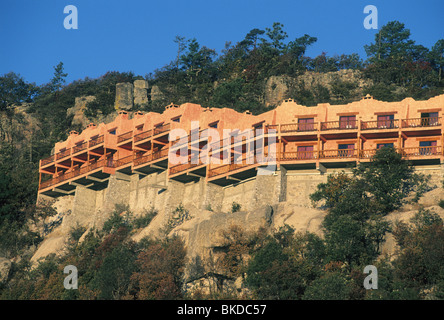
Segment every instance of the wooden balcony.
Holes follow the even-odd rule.
[[[117,140],[117,144],[122,144],[120,143],[128,142],[133,136],[133,131],[128,131],[130,132],[127,132],[118,136]]]
[[[118,168],[131,163],[133,162],[134,156],[132,155],[131,155],[118,159],[115,163],[115,167]]]
[[[295,123],[291,124],[282,124],[280,128],[282,134],[293,133],[306,132],[310,132],[317,131],[318,129],[318,123]]]
[[[198,159],[195,163],[194,161],[190,161],[186,163],[181,163],[174,165],[169,168],[169,175],[168,173],[169,178],[180,181],[186,183],[186,182],[195,181],[205,177],[206,173],[207,163],[200,160],[202,159]]]
[[[359,158],[358,150],[354,149],[338,149],[334,150],[321,150],[320,153],[319,158],[322,159],[344,159],[355,158]]]
[[[108,159],[100,159],[96,161],[92,160],[90,163],[81,167],[76,167],[69,171],[62,173],[57,176],[45,181],[41,182],[39,186],[39,190],[43,190],[47,188],[52,187],[60,186],[64,182],[68,182],[74,179],[101,168],[114,168],[115,166],[114,161],[113,163],[112,157]]]
[[[170,131],[171,127],[171,125],[172,124],[168,123],[161,126],[155,127],[153,130],[153,136],[157,136],[158,135],[163,134]]]
[[[169,150],[167,149],[162,149],[151,154],[135,157],[133,161],[134,167],[140,166],[140,165],[153,162],[159,160],[164,159],[162,158],[168,157]]]
[[[298,160],[307,161],[314,160],[318,158],[318,152],[316,151],[297,151],[293,152],[282,152],[281,156],[279,160],[282,161],[286,162],[291,161],[300,161]]]
[[[71,155],[71,148],[58,152],[55,156],[56,156],[56,160],[60,160],[67,157]]]
[[[83,142],[74,146],[72,149],[72,154],[74,154],[84,151],[88,148],[88,142],[86,141],[84,142]]]
[[[134,138],[134,142],[136,143],[147,139],[152,137],[153,133],[153,130],[150,129],[150,130],[145,131],[135,135]]]
[[[356,120],[351,120],[349,121],[335,121],[321,122],[321,126],[320,129],[321,131],[336,130],[353,130],[358,129],[358,121]]]
[[[429,118],[421,118],[405,119],[401,121],[402,128],[422,128],[433,127],[437,127],[441,126],[441,117],[433,117]]]
[[[55,159],[55,155],[52,155],[48,157],[41,160],[40,164],[42,167],[54,163]]]
[[[104,135],[101,135],[95,138],[90,140],[89,143],[89,148],[92,148],[97,147],[103,144],[104,142]]]
[[[399,127],[400,120],[396,119],[391,119],[393,120],[386,120],[366,121],[362,121],[361,124],[361,130],[381,130],[394,129],[398,129]]]
[[[408,159],[415,158],[423,158],[441,156],[442,154],[442,147],[440,146],[426,146],[422,147],[415,147],[403,148],[402,150],[402,156]]]
[[[256,168],[262,164],[257,161],[256,157],[251,157],[241,160],[243,161],[239,163],[232,163],[208,169],[208,181],[219,185],[224,186],[230,185],[249,178],[256,176]]]

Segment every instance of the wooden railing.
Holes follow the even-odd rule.
[[[134,136],[134,142],[137,142],[143,140],[152,136],[153,130],[150,129],[150,130],[145,131],[138,134]]]
[[[134,157],[133,155],[129,155],[129,156],[124,157],[117,160],[116,163],[116,168],[132,162],[133,162]]]
[[[64,150],[56,154],[56,159],[59,160],[68,156],[71,155],[71,148]]]
[[[441,117],[431,117],[427,118],[420,118],[406,119],[402,120],[402,128],[423,127],[433,127],[440,126],[441,124]]]
[[[188,163],[178,164],[173,166],[169,169],[170,171],[170,175],[185,171],[192,168],[206,164],[199,159],[198,163],[186,162]]]
[[[41,166],[43,166],[51,163],[55,161],[55,155],[52,155],[48,157],[41,160]]]
[[[441,146],[426,146],[422,147],[413,147],[403,148],[402,151],[402,155],[407,158],[411,157],[415,157],[420,156],[418,157],[427,156],[433,156],[440,155],[442,154],[442,150]]]
[[[104,135],[102,135],[90,140],[89,143],[89,148],[99,145],[104,142]]]
[[[361,159],[368,159],[372,158],[375,154],[376,153],[376,149],[368,149],[366,150],[360,150],[359,157]]]
[[[321,122],[321,126],[320,130],[322,131],[329,130],[342,130],[357,129],[358,127],[358,121],[356,120],[350,120],[346,121],[337,121]]]
[[[319,127],[318,123],[296,123],[276,125],[271,125],[265,126],[269,129],[273,129],[281,133],[303,132],[337,130],[349,130],[358,129],[358,120],[349,120],[347,121],[333,121],[321,122]],[[431,117],[429,118],[397,119],[366,121],[361,121],[361,130],[381,130],[390,129],[422,127],[433,127],[442,126],[441,117]]]
[[[281,127],[281,133],[298,132],[317,131],[318,124],[316,123],[293,123],[291,124],[282,124]]]
[[[88,147],[88,142],[86,141],[84,142],[83,142],[74,146],[72,149],[72,152],[73,154],[87,149]]]
[[[363,121],[361,124],[361,130],[388,129],[394,129],[399,128],[399,120],[397,119],[392,119],[390,120],[383,120],[367,121]]]
[[[133,163],[135,167],[136,166],[153,161],[155,161],[161,159],[165,157],[168,157],[169,149],[163,149],[158,151],[157,151],[147,155],[139,156],[134,157]]]
[[[170,127],[171,127],[170,123],[160,126],[154,128],[154,132],[153,135],[157,135],[162,133],[170,131]]]
[[[283,161],[303,160],[316,159],[318,158],[318,152],[316,151],[296,151],[294,152],[282,152],[280,160]]]
[[[120,143],[125,141],[131,139],[133,135],[133,131],[128,131],[130,132],[127,132],[118,136],[117,141],[117,143]]]
[[[338,149],[334,150],[321,150],[320,153],[320,158],[325,159],[333,158],[334,159],[353,158],[354,158],[358,157],[358,153],[356,149]]]
[[[231,172],[239,169],[244,168],[257,164],[257,160],[256,157],[250,157],[246,159],[242,159],[242,163],[232,163],[213,168],[209,170],[208,171],[208,178],[223,174]]]
[[[63,173],[51,179],[41,182],[39,186],[39,190],[58,184],[64,181],[69,180],[76,177],[84,174],[94,170],[98,168],[107,167],[111,167],[111,168],[115,167],[112,157],[107,159],[101,159],[96,161],[92,160],[88,165],[81,167],[75,168],[71,171]]]

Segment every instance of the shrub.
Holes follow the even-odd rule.
[[[172,213],[171,217],[168,221],[164,231],[166,233],[164,234],[169,234],[170,231],[184,222],[191,219],[192,217],[189,213],[189,211],[183,207],[182,202]]]
[[[77,223],[75,227],[71,227],[70,232],[70,239],[74,241],[74,242],[78,242],[79,240],[86,230],[86,228],[82,226],[78,223]]]
[[[144,214],[138,217],[134,218],[133,223],[134,227],[137,228],[144,228],[150,224],[150,223],[158,213],[158,211],[153,207],[148,210],[145,211]]]
[[[235,202],[233,202],[232,205],[231,209],[231,213],[234,213],[240,211],[241,207],[241,205]]]

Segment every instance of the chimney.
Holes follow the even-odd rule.
[[[143,117],[144,113],[140,111],[138,111],[134,113],[134,118],[138,119],[142,117]]]
[[[119,118],[124,119],[128,119],[128,112],[121,110],[123,111],[119,111],[118,114]]]

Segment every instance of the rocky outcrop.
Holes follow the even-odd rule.
[[[68,117],[73,116],[71,124],[74,126],[78,126],[83,129],[90,123],[90,121],[85,115],[85,111],[87,107],[88,102],[95,100],[95,96],[83,96],[79,97],[76,97],[74,107],[67,109],[67,115]]]
[[[134,83],[134,90],[133,94],[134,98],[134,105],[145,106],[148,104],[148,94],[147,96],[148,82],[145,80],[135,80]]]
[[[132,110],[133,106],[133,84],[131,83],[125,82],[123,83],[117,83],[116,86],[115,107],[116,110]]]
[[[268,107],[277,106],[283,99],[295,98],[295,94],[301,90],[315,92],[321,87],[327,90],[332,101],[342,101],[346,98],[353,98],[360,99],[363,95],[363,88],[371,84],[370,80],[364,78],[359,70],[347,70],[343,70],[323,73],[308,71],[298,77],[280,76],[273,76],[267,79],[264,90],[264,104]],[[343,96],[344,84],[349,92],[349,97]]]
[[[151,101],[153,101],[160,100],[164,98],[164,94],[163,93],[157,85],[153,85],[150,90],[150,97]]]

